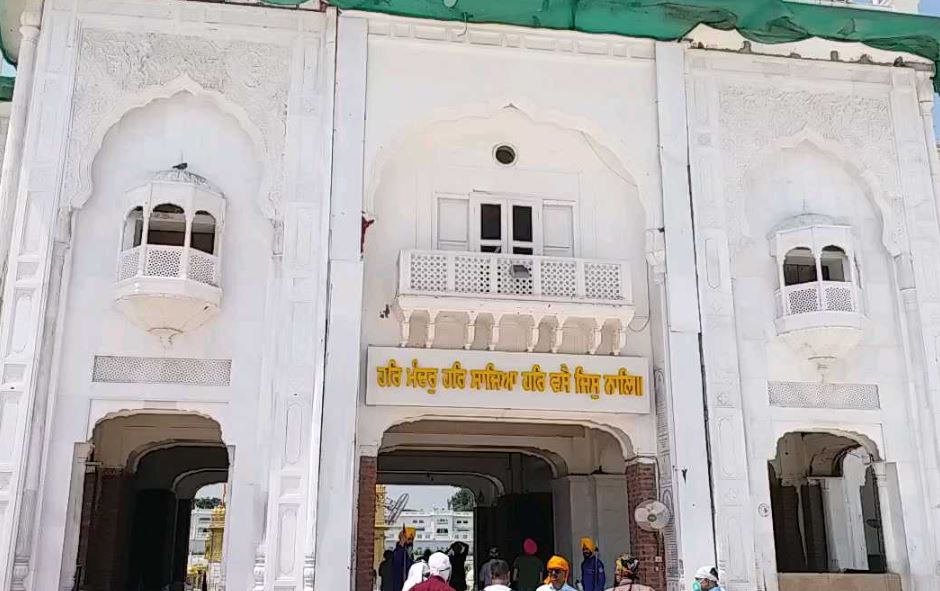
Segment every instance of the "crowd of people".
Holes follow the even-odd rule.
[[[598,547],[591,538],[581,538],[582,559],[579,578],[575,577],[572,585],[568,582],[573,578],[569,562],[563,557],[554,554],[545,564],[537,557],[538,547],[534,540],[526,539],[523,544],[523,553],[513,561],[512,567],[501,556],[498,548],[491,548],[486,562],[481,566],[476,581],[479,591],[659,591],[639,581],[639,560],[627,553],[621,554],[616,560],[612,587],[608,587],[605,566],[599,555]],[[386,551],[378,571],[381,591],[468,591],[465,565],[469,550],[468,545],[457,541],[445,552],[427,553],[416,561],[413,554],[415,529],[404,527],[401,532],[394,551]],[[717,568],[705,565],[695,572],[692,583],[692,591],[722,591]]]

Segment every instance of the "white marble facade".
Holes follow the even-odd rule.
[[[174,0],[54,0],[40,14],[25,13],[16,96],[10,112],[0,193],[4,261],[0,329],[0,590],[71,590],[81,552],[82,476],[102,421],[146,415],[208,419],[229,458],[224,569],[226,589],[328,591],[353,588],[358,459],[421,439],[394,427],[418,421],[503,421],[587,429],[590,452],[534,435],[536,443],[572,468],[554,489],[598,465],[620,475],[627,460],[658,461],[660,495],[674,511],[664,547],[669,590],[688,588],[688,575],[700,564],[717,563],[728,591],[779,589],[768,468],[785,433],[832,433],[861,445],[877,477],[885,563],[909,591],[940,588],[940,258],[940,169],[932,129],[932,63],[856,45],[813,40],[781,46],[747,45],[736,34],[697,29],[682,43],[511,27],[414,20],[314,6],[298,10]],[[366,404],[367,347],[417,348],[641,357],[649,365],[651,403],[637,412],[602,412]],[[534,254],[617,262],[630,303],[613,311],[598,298],[562,297],[548,312],[484,297],[423,300],[402,319],[399,260],[403,251],[473,250],[439,219],[441,198],[473,212],[480,203],[534,204],[571,232],[558,239],[556,226],[540,225]],[[224,197],[224,233],[218,223],[219,310],[201,325],[165,340],[143,331],[115,307],[115,275],[128,213],[126,192],[182,161]],[[849,269],[850,311],[829,305],[827,268],[810,315],[788,324],[780,283],[790,275],[776,249],[781,231],[836,234]],[[566,520],[588,511],[625,518],[602,503],[625,505],[617,481],[598,475],[589,505],[567,504]],[[510,144],[519,158],[510,167],[493,164],[492,148]],[[620,542],[625,536],[594,515],[594,534]],[[860,549],[840,549],[837,561],[861,564]],[[461,431],[450,441],[474,446],[473,433]],[[363,219],[375,220],[360,251]],[[167,441],[190,441],[195,435],[175,432]],[[557,535],[573,545],[575,525]],[[499,445],[521,445],[509,432]]]

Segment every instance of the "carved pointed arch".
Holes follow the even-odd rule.
[[[573,131],[579,133],[598,159],[615,175],[636,190],[646,216],[647,229],[662,227],[662,214],[657,193],[644,176],[635,174],[630,170],[635,170],[626,146],[614,135],[606,131],[591,119],[537,106],[526,101],[515,98],[481,103],[467,104],[433,110],[426,118],[406,126],[395,135],[393,140],[376,152],[377,156],[371,163],[367,162],[365,172],[367,183],[364,198],[364,207],[367,212],[374,213],[375,196],[388,169],[404,146],[417,138],[424,137],[437,127],[492,119],[510,112],[523,117],[535,125],[548,125],[563,131]]]
[[[442,413],[440,409],[425,409],[419,410],[413,407],[402,407],[397,413],[385,413],[372,425],[369,433],[363,432],[361,423],[357,439],[362,441],[360,447],[372,445],[376,453],[382,445],[385,434],[394,427],[424,421],[455,422],[469,423],[478,422],[491,422],[499,420],[509,423],[528,424],[548,424],[577,426],[595,430],[609,435],[622,453],[624,461],[629,461],[639,456],[631,436],[623,429],[615,425],[592,419],[574,419],[559,417],[549,419],[539,416],[518,415],[511,419],[503,417],[481,415],[473,418],[457,418],[450,414]]]
[[[874,461],[884,461],[885,459],[881,451],[883,447],[882,436],[879,425],[858,425],[822,426],[812,420],[781,423],[774,426],[773,437],[768,438],[769,447],[765,448],[765,457],[771,462],[777,457],[777,447],[779,440],[790,433],[815,433],[826,434],[844,438],[856,443],[868,453]]]
[[[807,145],[831,158],[841,166],[853,179],[857,180],[870,202],[880,212],[882,225],[882,242],[892,257],[908,250],[903,229],[903,221],[898,211],[899,203],[888,194],[877,175],[865,166],[859,164],[847,147],[840,143],[826,138],[811,127],[803,127],[799,132],[775,140],[754,154],[747,165],[748,170],[760,169],[766,164],[774,161],[782,151],[795,149]]]
[[[223,411],[215,405],[207,405],[196,402],[182,401],[173,409],[147,408],[143,402],[113,404],[109,404],[99,408],[93,408],[88,418],[86,429],[86,439],[91,440],[95,437],[97,428],[113,419],[131,418],[145,416],[159,416],[171,421],[175,417],[203,420],[207,426],[212,426],[218,430],[218,442],[224,445],[235,445],[230,436],[233,429]]]
[[[261,176],[258,189],[257,201],[261,211],[268,219],[276,219],[278,200],[273,181],[277,173],[268,152],[264,136],[259,128],[253,123],[250,115],[239,105],[226,98],[222,93],[203,87],[184,73],[165,85],[148,87],[140,92],[126,95],[100,117],[84,141],[85,146],[76,162],[66,171],[66,175],[74,175],[74,181],[65,183],[64,201],[73,209],[80,209],[94,192],[92,176],[93,165],[109,131],[131,112],[146,107],[157,100],[168,100],[183,93],[205,98],[223,113],[233,117],[251,142],[256,157],[261,164]]]

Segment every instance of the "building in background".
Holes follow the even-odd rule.
[[[0,199],[0,591],[182,589],[201,528],[192,500],[203,486],[225,483],[224,507],[210,516],[205,568],[213,587],[267,591],[366,591],[373,587],[376,554],[405,522],[418,528],[418,551],[464,540],[478,557],[495,545],[509,560],[533,537],[543,559],[556,552],[577,561],[581,536],[595,539],[608,566],[625,550],[640,558],[642,582],[667,591],[686,589],[695,566],[716,563],[727,591],[787,591],[806,588],[932,591],[940,587],[940,365],[940,164],[932,131],[940,26],[908,0],[816,2],[753,0],[590,2],[523,0],[201,2],[194,0],[11,0],[0,6],[0,43],[17,73],[11,97],[8,68],[0,81],[5,136]],[[406,512],[386,521],[383,485],[457,486],[472,491],[473,511]]]
[[[413,527],[416,531],[416,536],[414,544],[414,553],[419,556],[427,550],[432,552],[445,551],[455,542],[463,542],[473,549],[473,511],[454,511],[442,509],[423,510],[410,510],[406,509],[385,533],[385,549],[394,549],[397,539],[402,527]]]

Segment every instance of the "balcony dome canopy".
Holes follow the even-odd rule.
[[[150,182],[172,183],[187,184],[222,196],[222,191],[212,183],[202,176],[189,171],[183,168],[174,168],[158,171],[151,176]]]

